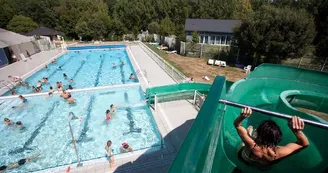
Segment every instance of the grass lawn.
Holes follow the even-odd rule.
[[[202,82],[212,83],[215,76],[225,76],[227,80],[232,81],[234,82],[246,77],[244,70],[236,67],[231,67],[229,66],[225,67],[221,67],[209,65],[207,65],[207,60],[209,59],[201,58],[197,58],[187,57],[176,54],[167,54],[166,51],[162,50],[158,50],[155,45],[149,45],[147,42],[146,45],[168,62],[183,73],[188,77],[193,77],[195,81]],[[210,79],[210,81],[204,81],[201,76],[208,76]]]

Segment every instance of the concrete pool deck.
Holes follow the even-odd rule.
[[[11,64],[4,67],[0,68],[0,81],[2,80],[7,81],[9,75],[14,76],[18,76],[22,78],[23,80],[27,78],[34,73],[44,67],[44,65],[48,64],[53,59],[61,55],[66,51],[60,50],[52,50],[50,51],[43,51],[39,53],[35,54],[31,56],[31,59],[28,58],[26,62],[22,60]],[[1,95],[9,90],[6,88],[0,88],[0,95]]]
[[[156,147],[130,153],[115,156],[115,164],[113,168],[109,170],[109,164],[107,160],[103,158],[83,162],[83,166],[78,168],[76,164],[71,165],[70,172],[82,173],[119,172],[167,172],[192,124],[198,112],[191,103],[185,100],[176,101],[158,104],[158,108],[156,111],[152,110],[153,115],[159,130],[163,138],[164,144],[162,147]],[[127,49],[131,62],[135,70],[146,72],[138,75],[138,77],[143,90],[148,86],[156,86],[167,85],[177,83],[137,44],[130,44]],[[44,170],[37,172],[66,172],[68,165]]]

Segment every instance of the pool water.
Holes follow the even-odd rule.
[[[101,86],[105,86],[121,84],[134,83],[138,82],[138,79],[129,79],[131,73],[136,75],[125,49],[125,48],[116,49],[88,50],[78,51],[74,49],[76,51],[69,51],[57,59],[57,63],[54,64],[50,63],[47,68],[43,68],[24,81],[28,82],[30,86],[29,87],[19,86],[15,87],[18,94],[27,94],[35,92],[31,88],[31,86],[36,86],[38,81],[45,77],[49,78],[48,84],[43,84],[43,88],[42,92],[48,92],[51,85],[56,90],[56,82],[62,81],[64,85],[64,89],[69,87],[69,79],[73,79],[75,81],[71,84],[73,89],[80,88],[85,88]],[[67,79],[64,79],[63,74],[67,74]],[[8,91],[5,95],[12,95]],[[117,64],[115,68],[113,67],[113,63]],[[124,65],[120,64],[124,61]]]
[[[10,164],[39,152],[41,153],[40,159],[8,171],[11,172],[23,172],[34,171],[69,164],[71,160],[76,163],[76,157],[73,147],[72,139],[69,132],[68,119],[69,112],[73,112],[79,119],[71,121],[74,136],[78,140],[77,147],[81,160],[88,160],[103,157],[105,156],[105,147],[107,140],[113,141],[112,148],[115,154],[119,154],[122,141],[128,142],[134,150],[138,150],[151,147],[158,146],[161,144],[161,137],[153,118],[150,110],[145,103],[145,99],[140,87],[136,87],[122,88],[72,93],[72,97],[76,98],[76,103],[71,105],[57,95],[47,98],[43,96],[27,97],[28,101],[25,105],[17,99],[0,100],[1,118],[7,117],[15,122],[21,121],[25,127],[21,130],[17,129],[15,125],[7,127],[2,122],[0,125],[0,166]],[[109,109],[110,103],[120,107],[116,109],[116,113],[112,115],[112,119],[108,122],[105,121],[105,111]],[[26,106],[19,109],[13,109],[12,106]],[[59,61],[65,61],[65,56]]]

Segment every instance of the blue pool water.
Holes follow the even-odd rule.
[[[48,77],[49,81],[49,84],[44,84],[42,93],[49,91],[50,86],[56,88],[56,82],[62,81],[64,85],[64,89],[68,87],[68,80],[73,78],[74,82],[72,86],[74,89],[79,88],[87,88],[92,87],[114,85],[121,84],[134,83],[139,81],[136,79],[130,80],[129,77],[132,72],[136,76],[128,56],[126,52],[125,48],[118,49],[94,50],[82,50],[87,48],[76,47],[74,50],[78,49],[83,51],[69,51],[64,55],[57,59],[57,63],[53,64],[49,64],[47,68],[42,69],[34,74],[24,81],[28,82],[30,86],[36,86],[37,82],[44,77]],[[32,87],[17,86],[15,91],[19,94],[26,94],[33,93]],[[68,79],[63,79],[63,73],[67,74]],[[113,63],[117,64],[117,68],[113,68]],[[8,91],[5,95],[12,95]],[[120,65],[123,61],[125,65]]]
[[[118,154],[122,142],[126,141],[136,150],[147,148],[160,145],[161,141],[160,135],[149,108],[146,106],[144,97],[140,87],[131,87],[126,88],[110,89],[85,92],[72,93],[77,103],[73,105],[69,105],[65,100],[56,95],[47,99],[43,96],[28,97],[28,103],[21,109],[12,109],[12,106],[23,106],[18,99],[4,100],[0,100],[0,117],[7,117],[14,121],[23,121],[24,129],[20,130],[13,126],[6,127],[2,122],[0,125],[0,166],[16,162],[21,159],[28,157],[37,152],[41,153],[40,159],[8,171],[11,172],[23,172],[34,171],[62,165],[69,164],[70,160],[76,162],[76,156],[72,148],[73,144],[69,131],[67,115],[72,112],[81,119],[72,121],[73,133],[78,140],[77,147],[81,160],[88,160],[105,156],[105,152],[104,148],[107,140],[112,140],[113,144],[114,153]],[[109,108],[110,104],[120,105],[113,117],[108,123],[105,120],[105,111]],[[63,57],[61,62],[69,60],[69,57]]]

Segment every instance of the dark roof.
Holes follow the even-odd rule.
[[[42,36],[58,35],[63,35],[63,33],[61,32],[56,31],[52,29],[45,27],[41,27],[36,29],[35,30],[30,32],[25,35],[29,36],[33,36],[35,35]]]
[[[185,26],[185,30],[188,31],[208,32],[215,32],[228,33],[232,33],[235,26],[241,23],[241,21],[239,20],[224,20],[206,19],[186,19]]]

